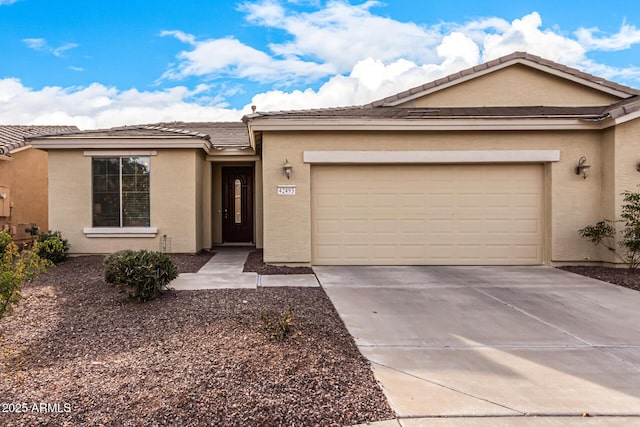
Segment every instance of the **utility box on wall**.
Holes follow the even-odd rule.
[[[11,214],[10,210],[11,207],[10,192],[9,188],[4,186],[0,186],[0,217],[9,217]]]

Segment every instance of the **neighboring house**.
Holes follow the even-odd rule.
[[[0,125],[0,229],[7,231],[18,241],[31,239],[31,234],[24,230],[28,228],[33,230],[34,225],[40,229],[46,231],[48,226],[47,213],[48,209],[47,196],[47,153],[31,147],[25,140],[26,136],[64,132],[77,131],[76,126],[36,126]]]
[[[518,52],[364,106],[283,112],[255,112],[243,118],[245,124],[205,124],[181,123],[131,127],[33,139],[33,145],[49,151],[50,223],[69,237],[76,252],[101,253],[128,247],[162,248],[175,252],[193,252],[219,244],[253,244],[264,249],[265,262],[283,264],[396,264],[427,265],[584,263],[590,261],[616,262],[611,254],[578,237],[578,229],[603,218],[616,218],[620,210],[622,190],[636,190],[640,180],[640,90],[620,85],[526,53]]]

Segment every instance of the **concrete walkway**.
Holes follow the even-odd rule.
[[[640,293],[635,291],[547,267],[314,267],[317,276],[364,356],[371,361],[374,374],[399,418],[378,426],[561,426],[586,425],[640,426]],[[584,412],[593,417],[581,417]]]
[[[247,247],[218,247],[214,249],[216,253],[197,273],[181,273],[178,278],[171,282],[171,287],[176,290],[234,289],[240,289],[244,288],[253,289],[260,287],[315,287],[320,286],[314,274],[296,275],[259,275],[255,273],[243,273],[244,263],[249,253],[255,249]]]

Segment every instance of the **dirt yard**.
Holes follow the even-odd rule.
[[[393,414],[373,377],[367,361],[360,354],[323,290],[319,288],[273,288],[254,290],[173,291],[145,304],[129,302],[102,280],[102,256],[76,257],[51,270],[38,282],[25,286],[24,295],[14,314],[0,321],[0,426],[48,425],[109,425],[118,426],[163,425],[187,426],[194,425],[311,425],[330,426],[349,425],[393,418]],[[274,319],[288,307],[292,308],[293,318],[291,334],[282,341],[269,340],[259,317],[264,314]],[[195,271],[212,256],[205,254],[196,256],[185,255],[173,257],[183,272]]]

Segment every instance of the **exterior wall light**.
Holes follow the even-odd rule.
[[[586,157],[582,156],[578,161],[575,171],[576,175],[582,175],[583,179],[586,179],[588,175],[589,169],[591,165],[586,164]]]
[[[285,159],[285,162],[282,168],[284,173],[288,180],[289,179],[290,179],[292,172],[293,167],[288,161],[288,159]]]

